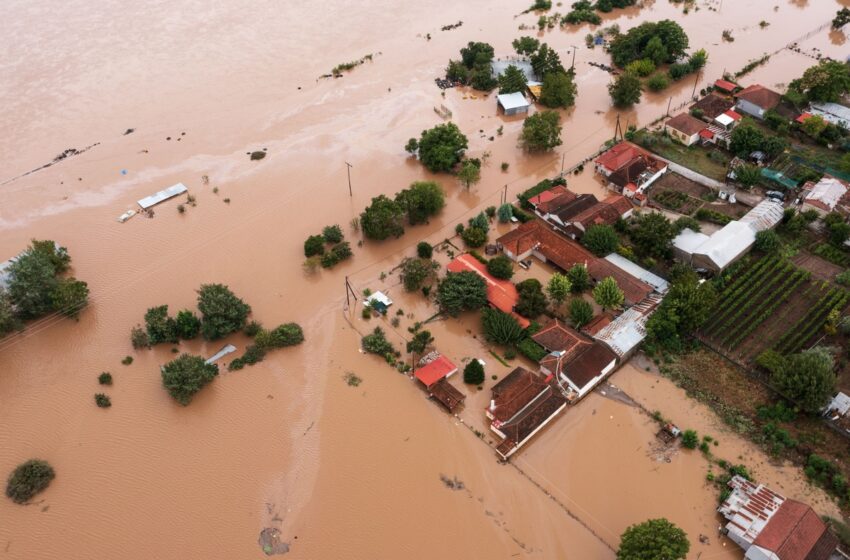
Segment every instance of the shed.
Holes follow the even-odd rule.
[[[506,115],[513,115],[527,113],[529,108],[530,104],[523,94],[519,92],[507,94],[499,94],[497,97],[497,104],[501,107]]]
[[[693,253],[691,263],[695,267],[708,269],[716,272],[720,272],[745,254],[755,242],[755,231],[749,224],[739,221],[732,221],[715,233]]]
[[[812,103],[810,107],[810,111],[812,115],[818,115],[826,121],[837,126],[841,126],[845,128],[850,128],[850,108],[836,103],[827,102],[825,103]]]
[[[137,201],[139,205],[144,211],[164,201],[184,193],[188,190],[186,186],[180,183],[174,185],[142,199]]]
[[[719,79],[715,81],[714,85],[716,89],[729,93],[735,92],[733,91],[739,87],[736,84],[724,79]]]
[[[443,355],[439,355],[437,358],[422,367],[418,368],[413,374],[424,386],[429,388],[442,379],[449,377],[458,371],[458,367],[454,364]]]
[[[611,253],[605,257],[605,259],[624,271],[654,288],[656,292],[663,294],[667,292],[669,285],[666,280],[616,253]]]
[[[369,295],[366,300],[370,307],[382,314],[386,314],[387,308],[393,304],[392,300],[387,295],[380,291],[378,291]]]

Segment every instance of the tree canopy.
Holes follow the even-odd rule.
[[[767,136],[758,128],[749,122],[745,122],[734,128],[731,134],[729,150],[738,156],[744,158],[748,157],[753,151],[760,150],[770,157],[774,157],[781,153],[785,148],[785,141],[777,136]]]
[[[229,334],[243,329],[247,322],[247,317],[251,312],[251,307],[233,293],[225,284],[203,284],[198,291],[198,308],[202,317],[202,326],[201,331],[204,338],[208,340],[213,340],[221,338]]]
[[[546,291],[550,299],[560,305],[564,302],[571,292],[572,285],[568,277],[556,271],[550,278],[547,284]]]
[[[570,318],[576,328],[581,328],[593,319],[593,309],[590,303],[581,298],[575,298],[570,303]]]
[[[577,92],[577,88],[571,73],[567,73],[558,71],[548,73],[543,77],[541,92],[539,100],[543,106],[551,108],[567,108],[574,105]]]
[[[610,45],[610,52],[614,63],[620,67],[625,67],[630,61],[646,58],[658,57],[657,63],[672,63],[684,55],[689,45],[689,40],[683,29],[676,23],[670,20],[663,20],[656,22],[647,22],[631,29],[624,34],[615,36]]]
[[[821,60],[817,65],[809,67],[803,74],[801,78],[792,82],[791,87],[804,93],[812,101],[838,102],[841,95],[850,91],[850,70],[845,63],[832,60]]]
[[[502,254],[495,257],[487,263],[487,269],[490,274],[496,278],[505,280],[509,280],[514,274],[513,263],[508,257]]]
[[[162,378],[163,386],[178,403],[184,406],[188,405],[196,393],[215,378],[219,373],[217,364],[205,364],[204,357],[183,354],[162,367]]]
[[[476,89],[483,91],[488,91],[494,88],[497,83],[496,79],[492,77],[491,63],[494,57],[494,50],[492,46],[486,43],[480,42],[469,42],[467,46],[461,49],[461,62],[467,71],[466,73],[468,81]],[[457,69],[453,69],[450,62],[449,70],[454,70],[455,76],[462,73]]]
[[[465,383],[476,385],[483,383],[485,378],[485,375],[483,367],[477,359],[473,359],[465,366],[463,375]]]
[[[500,94],[506,94],[518,92],[524,92],[527,86],[527,79],[524,73],[515,65],[509,65],[502,74],[498,78]]]
[[[530,319],[534,319],[544,312],[548,304],[545,294],[543,292],[541,283],[536,279],[530,278],[517,284],[517,290],[520,297],[515,309],[521,315]]]
[[[464,185],[466,189],[470,188],[472,184],[479,182],[481,177],[480,162],[472,160],[466,160],[461,164],[461,168],[458,173],[458,178]]]
[[[403,220],[405,209],[402,205],[382,194],[372,199],[371,204],[364,209],[360,216],[360,226],[365,236],[370,239],[383,240],[392,236],[397,238],[404,234]]]
[[[428,280],[432,280],[439,265],[430,259],[416,258],[407,258],[402,261],[400,274],[403,285],[406,291],[411,292],[419,290]]]
[[[518,54],[527,56],[533,54],[538,48],[541,42],[537,39],[529,36],[523,36],[512,41],[512,46]]]
[[[697,274],[689,269],[682,268],[677,273],[671,284],[667,295],[655,313],[648,319],[646,329],[650,343],[674,352],[682,350],[682,339],[689,335],[705,322],[715,307],[717,300],[717,295],[713,284],[709,282],[700,283]]]
[[[487,288],[485,280],[475,272],[469,271],[450,273],[439,283],[436,299],[441,311],[452,316],[456,316],[464,311],[481,309],[487,302]]]
[[[571,288],[573,293],[580,293],[587,289],[590,285],[590,277],[587,268],[584,264],[580,263],[576,264],[566,273],[571,283]]]
[[[595,286],[593,290],[593,295],[594,301],[604,309],[612,309],[620,307],[624,301],[624,294],[613,277],[606,277]]]
[[[419,159],[429,170],[436,173],[450,171],[461,159],[468,146],[468,139],[454,123],[448,122],[423,131],[417,145]]]
[[[37,459],[31,459],[17,466],[8,479],[5,493],[8,498],[19,504],[25,504],[37,494],[46,489],[55,477],[55,472],[51,465],[45,461]]]
[[[621,74],[608,86],[608,90],[614,104],[619,107],[629,107],[639,102],[642,96],[641,81],[637,76],[630,72],[625,72]]]
[[[541,151],[548,151],[562,144],[561,136],[560,115],[555,111],[546,110],[532,115],[525,119],[520,137],[520,142],[525,149],[532,152]]]
[[[549,74],[559,72],[566,73],[559,56],[555,50],[549,47],[546,43],[542,43],[536,52],[530,56],[530,61],[533,69],[537,77],[543,79]]]
[[[620,244],[619,236],[611,225],[591,225],[584,234],[580,242],[597,256],[604,256],[616,251]]]
[[[684,531],[665,519],[660,519],[652,519],[639,524],[633,525],[626,529],[621,538],[620,546],[617,552],[617,560],[684,560],[691,546]]]
[[[799,403],[804,410],[811,413],[816,413],[826,404],[835,391],[836,380],[833,357],[827,350],[821,347],[816,347],[809,350],[796,354],[787,357],[778,369],[773,372],[771,379],[774,385],[788,397]]]
[[[9,281],[8,290],[9,296],[16,309],[18,316],[25,320],[39,317],[53,310],[52,294],[58,284],[55,267],[50,257],[39,251],[30,248],[18,257],[9,267]]]
[[[396,194],[395,201],[406,211],[409,223],[415,225],[427,222],[428,218],[435,215],[441,211],[445,205],[445,194],[442,188],[434,181],[418,181],[411,184],[409,188],[403,190]]]
[[[649,212],[637,216],[630,231],[630,236],[638,251],[642,255],[662,258],[667,256],[670,252],[671,243],[676,234],[674,227],[668,218],[659,212]]]
[[[524,330],[513,316],[496,309],[486,308],[482,312],[482,325],[485,336],[488,340],[494,343],[504,345],[508,345],[518,343],[525,335]]]

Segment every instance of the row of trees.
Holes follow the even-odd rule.
[[[415,225],[427,222],[429,218],[437,214],[445,206],[445,193],[437,183],[428,181],[413,182],[410,187],[397,193],[393,199],[383,195],[373,198],[370,205],[366,207],[360,216],[360,226],[367,239],[382,240],[392,237],[400,237],[404,232],[405,217],[410,225]]]
[[[66,249],[49,240],[33,240],[27,249],[13,260],[8,269],[8,286],[6,290],[0,287],[0,337],[22,327],[25,321],[39,318],[51,313],[60,313],[75,319],[88,302],[89,291],[87,283],[66,275],[70,267],[71,258]]]

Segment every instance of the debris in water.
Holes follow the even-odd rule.
[[[466,488],[463,482],[455,477],[451,478],[441,473],[440,478],[441,480],[447,488],[458,491]]]
[[[127,128],[123,135],[128,135],[133,133],[134,131],[135,133],[135,128]]]
[[[275,528],[266,528],[261,531],[258,541],[259,544],[266,555],[278,555],[288,553],[290,548],[289,543],[281,541],[281,534],[279,530]]]
[[[343,376],[346,382],[349,386],[358,387],[363,380],[353,372],[348,372]]]

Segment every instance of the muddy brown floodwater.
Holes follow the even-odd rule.
[[[0,343],[0,474],[31,457],[47,458],[59,473],[50,488],[25,508],[0,499],[0,554],[4,559],[179,558],[262,558],[261,537],[291,558],[611,558],[621,530],[652,515],[666,515],[687,529],[701,558],[741,556],[715,536],[714,495],[705,486],[702,458],[680,455],[661,465],[647,452],[652,426],[636,409],[593,395],[537,438],[511,465],[499,465],[489,447],[466,427],[481,427],[491,375],[503,376],[508,369],[488,360],[488,380],[482,393],[472,391],[459,420],[441,412],[408,379],[358,351],[361,318],[344,319],[343,277],[348,274],[358,289],[385,285],[418,320],[433,314],[425,303],[378,279],[421,239],[440,241],[465,217],[516,192],[592,154],[613,132],[616,117],[605,90],[610,76],[587,62],[609,62],[603,51],[583,48],[587,25],[538,33],[517,30],[536,21],[535,14],[519,15],[529,1],[410,2],[330,0],[323,4],[258,1],[57,2],[12,0],[6,3],[0,29],[0,190],[0,259],[15,255],[32,237],[56,239],[71,250],[75,275],[88,281],[93,298],[78,322],[48,317]],[[222,375],[185,409],[174,404],[161,388],[157,367],[172,357],[169,347],[134,353],[127,334],[148,307],[167,302],[172,310],[194,305],[194,289],[203,282],[225,282],[252,304],[255,317],[267,324],[296,320],[306,328],[307,344],[273,354],[255,367]],[[782,47],[820,27],[800,44],[804,52],[844,57],[844,36],[822,27],[846,1],[698,1],[687,15],[669,1],[645,1],[644,6],[605,16],[625,29],[647,20],[675,18],[711,57],[698,86],[767,53],[778,53],[745,79],[775,87],[786,83],[815,60]],[[576,107],[564,113],[564,145],[553,155],[525,156],[515,147],[522,120],[497,116],[493,99],[450,89],[443,100],[432,81],[468,40],[488,41],[505,56],[514,37],[537,34],[569,60],[570,45],[580,45],[576,59],[579,95]],[[308,277],[300,269],[302,240],[328,223],[346,224],[371,198],[424,178],[436,178],[449,193],[442,216],[394,241],[364,244],[345,265]],[[402,151],[406,140],[440,121],[432,107],[444,102],[470,140],[471,155],[491,154],[480,184],[466,193],[448,176],[432,177]],[[665,382],[625,366],[613,379],[641,402],[661,394],[682,414],[711,420]],[[432,324],[438,347],[455,360],[484,355],[473,317]],[[175,201],[158,206],[155,219],[114,220],[136,200],[181,180],[196,197],[197,205],[178,215]],[[688,79],[620,116],[624,124],[650,122],[691,95],[694,82]],[[772,468],[761,455],[757,471],[792,495],[815,502],[824,514],[835,508],[821,496],[810,496],[793,469]],[[113,372],[112,409],[100,410],[91,403],[100,371]],[[373,52],[374,59],[340,79],[316,79],[336,65]],[[92,148],[27,176],[66,149]],[[746,443],[721,435],[733,454],[756,454]],[[184,349],[212,355],[221,345],[191,342]],[[588,193],[599,187],[584,174],[574,184]],[[352,163],[353,197],[348,198],[345,161]],[[267,148],[267,158],[252,163],[245,152]],[[342,381],[349,370],[364,379],[357,388]],[[445,487],[440,476],[463,481],[463,489]],[[722,30],[731,28],[735,43],[721,43]],[[439,27],[460,20],[464,26],[444,33]],[[710,545],[697,544],[698,532],[710,535]],[[119,362],[127,353],[136,358],[130,367]]]

